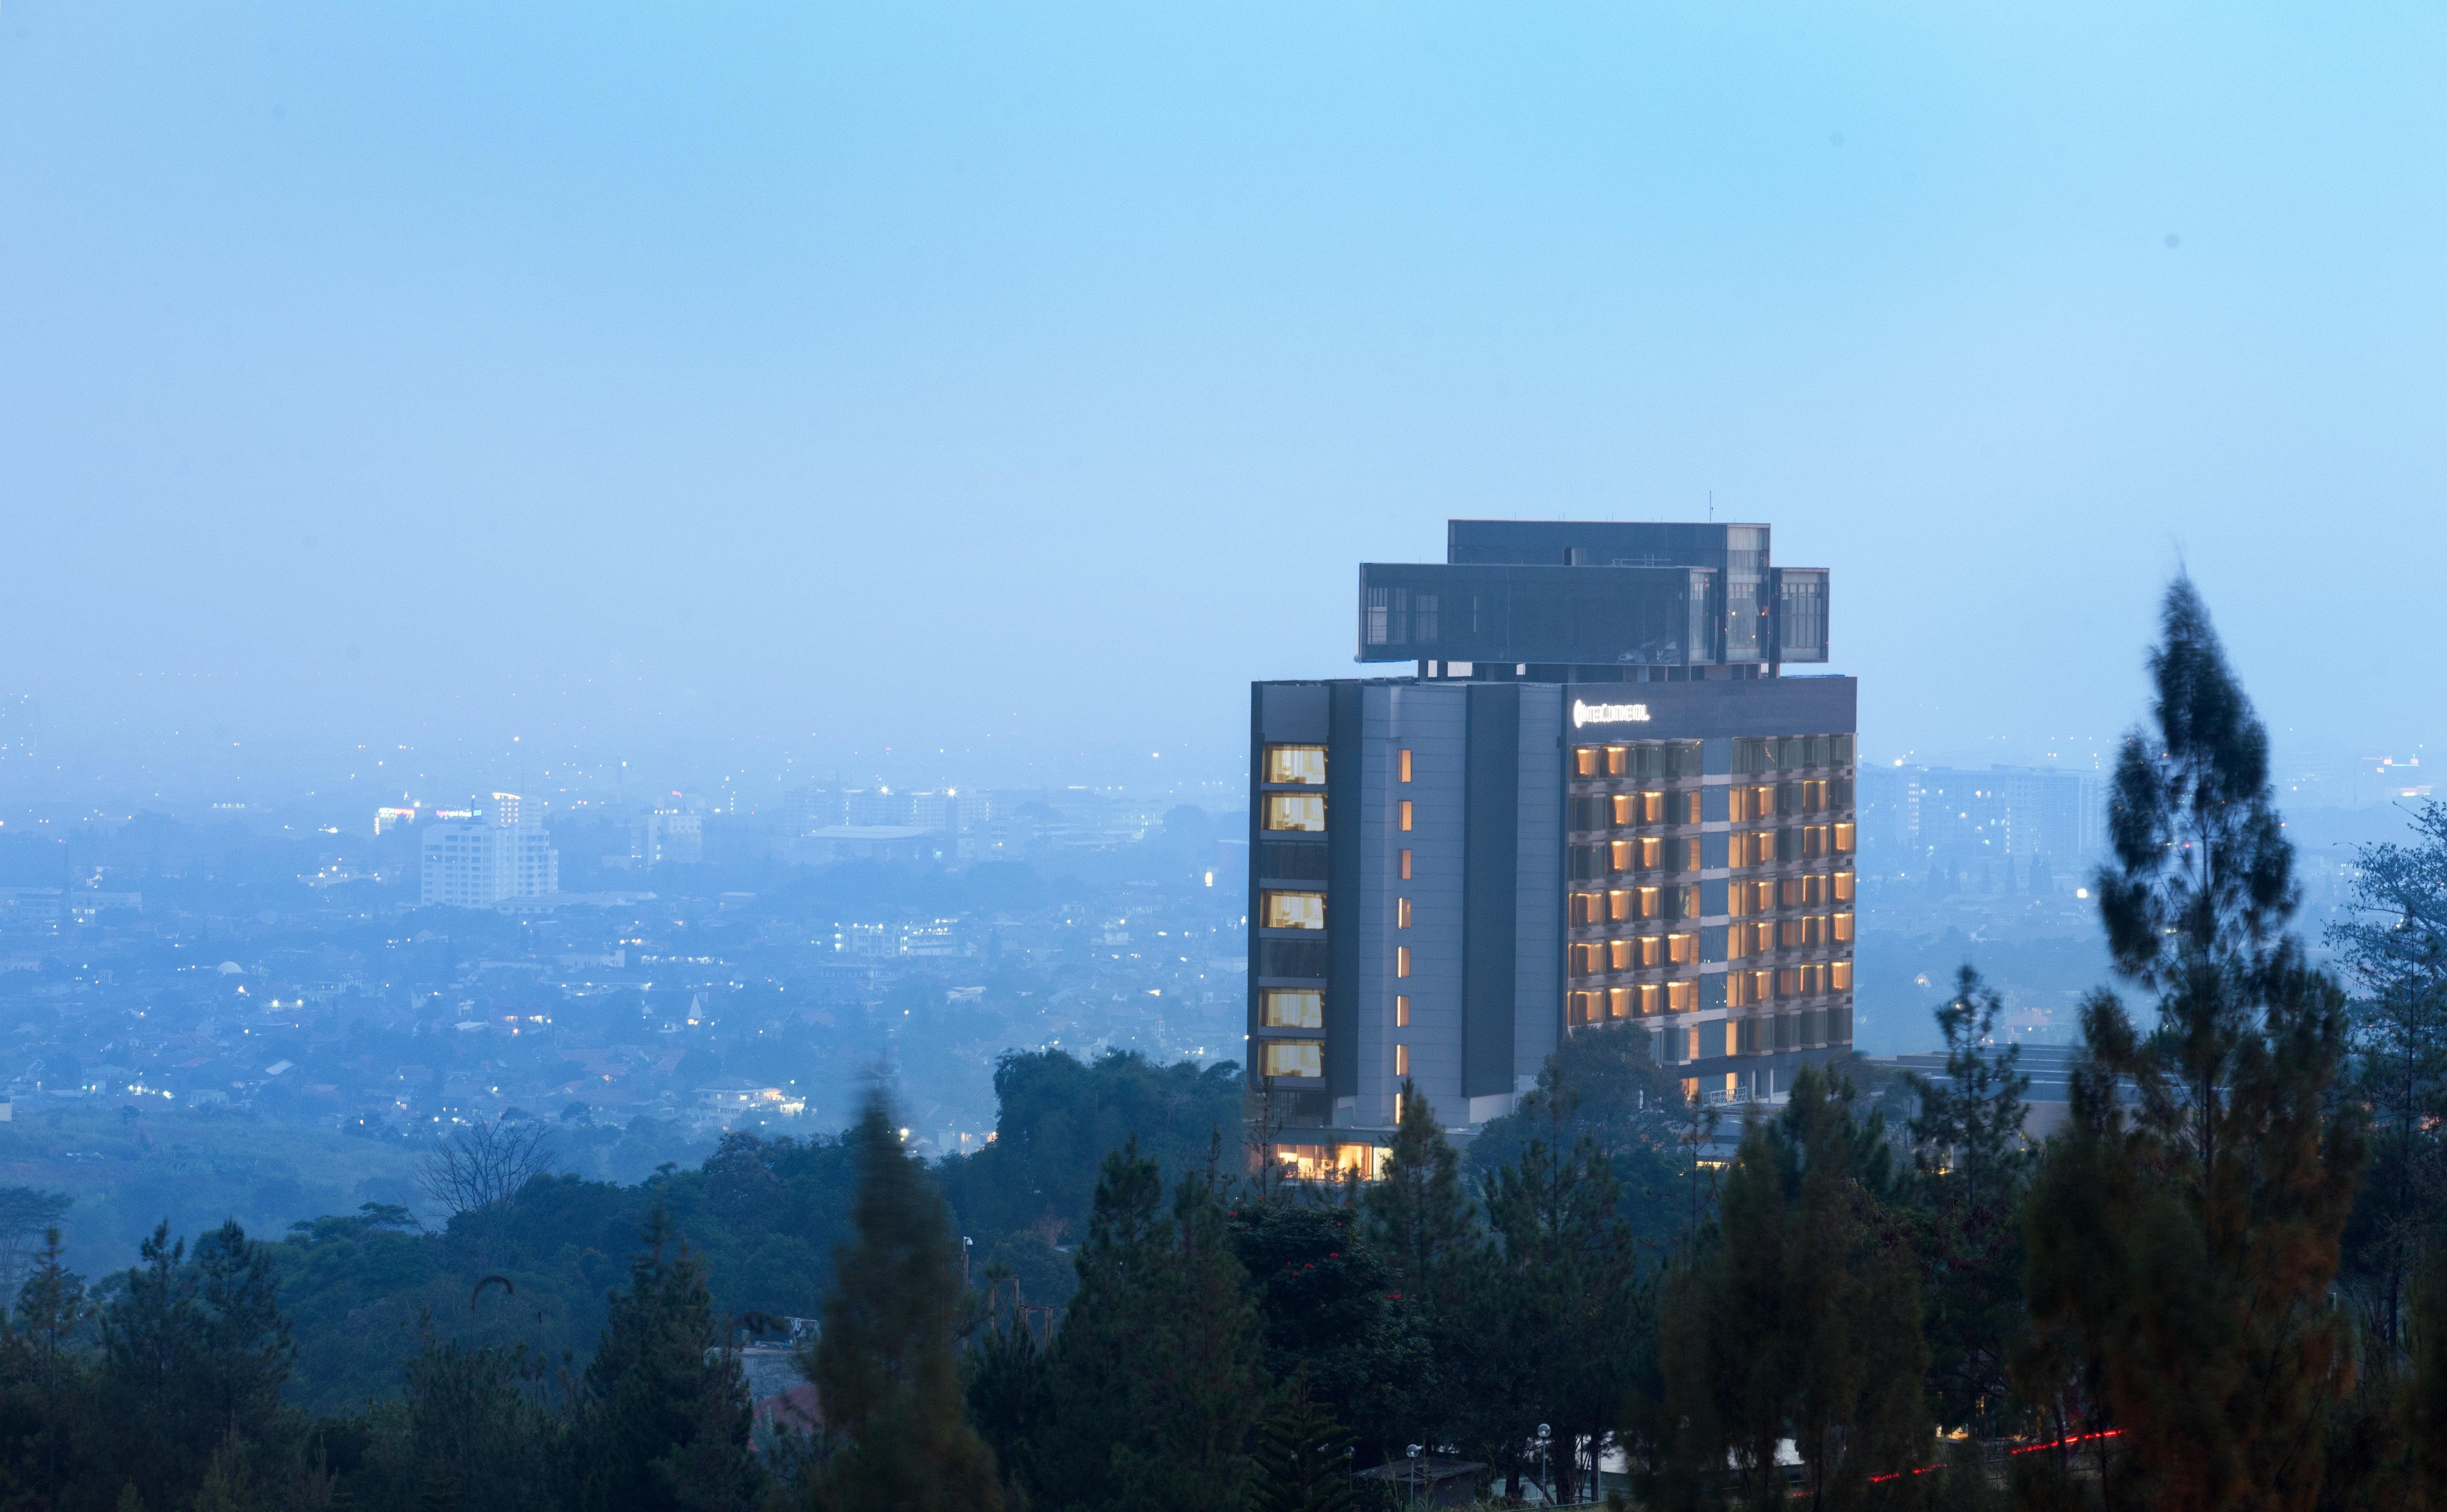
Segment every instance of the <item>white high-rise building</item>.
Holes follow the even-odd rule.
[[[427,823],[423,838],[421,899],[427,905],[488,907],[506,899],[558,894],[558,855],[543,828],[541,813],[529,813],[519,795],[495,793],[493,812],[463,821]]]

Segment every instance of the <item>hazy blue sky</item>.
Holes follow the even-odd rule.
[[[2305,745],[2405,750],[2438,726],[2442,370],[2447,358],[2447,19],[2432,5],[834,6],[7,3],[0,10],[0,515],[7,524],[0,692],[34,694],[52,738],[595,743],[686,739],[809,754],[945,747],[1111,767],[1135,752],[1237,773],[1250,677],[1349,672],[1356,561],[1436,558],[1447,514],[1700,519],[1770,520],[1780,560],[1834,568],[1837,669],[1861,674],[1867,751],[2042,756],[2131,720],[2156,584],[2188,559],[2272,723]]]

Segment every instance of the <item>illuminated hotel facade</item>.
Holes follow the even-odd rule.
[[[1358,661],[1412,664],[1401,676],[1256,683],[1251,695],[1249,1090],[1276,1159],[1304,1177],[1353,1167],[1372,1176],[1407,1077],[1458,1130],[1508,1113],[1566,1033],[1639,1032],[1692,1096],[1728,1102],[1780,1097],[1800,1066],[1848,1055],[1851,1043],[1856,681],[1791,670],[1828,659],[1829,573],[1772,565],[1769,526],[1451,520],[1445,564],[1362,564],[1357,609]]]

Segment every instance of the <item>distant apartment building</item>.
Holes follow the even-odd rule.
[[[2046,890],[2056,879],[2077,878],[2104,846],[2101,779],[2087,772],[1999,765],[1981,770],[1913,766],[1865,767],[1859,777],[1864,867],[1873,873],[1921,879],[1933,876],[1982,891]]]
[[[632,829],[632,866],[649,868],[668,862],[688,864],[703,861],[703,814],[677,808],[656,808]]]
[[[542,826],[541,814],[530,808],[519,795],[496,793],[491,810],[471,810],[466,818],[429,822],[422,826],[421,900],[427,905],[490,907],[509,899],[548,896],[559,893],[559,857]]]

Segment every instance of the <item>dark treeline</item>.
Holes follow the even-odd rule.
[[[1378,1181],[1337,1186],[1290,1184],[1242,1153],[1238,1070],[1041,1053],[1004,1059],[996,1142],[931,1168],[906,1152],[882,1092],[839,1140],[731,1139],[701,1167],[626,1186],[545,1175],[468,1186],[436,1233],[379,1206],[263,1243],[228,1225],[184,1246],[159,1233],[131,1270],[88,1288],[48,1250],[0,1333],[0,1500],[43,1508],[1034,1509],[1307,1512],[1410,1504],[1413,1465],[1486,1499],[1630,1500],[1646,1506],[2447,1509],[2447,810],[2429,809],[2418,843],[2366,854],[2360,914],[2330,941],[2355,996],[2288,933],[2297,895],[2268,784],[2267,742],[2188,583],[2169,594],[2151,726],[2127,743],[2113,790],[2114,858],[2096,879],[2118,989],[2091,995],[2068,1127],[2032,1147],[2016,1052],[1993,1043],[2003,1005],[1968,967],[1938,1016],[1947,1074],[1899,1087],[1861,1061],[1801,1074],[1785,1105],[1723,1134],[1626,1031],[1572,1036],[1516,1111],[1456,1149],[1414,1087]],[[814,1387],[821,1424],[756,1423],[739,1348],[812,1314],[794,1358]]]

